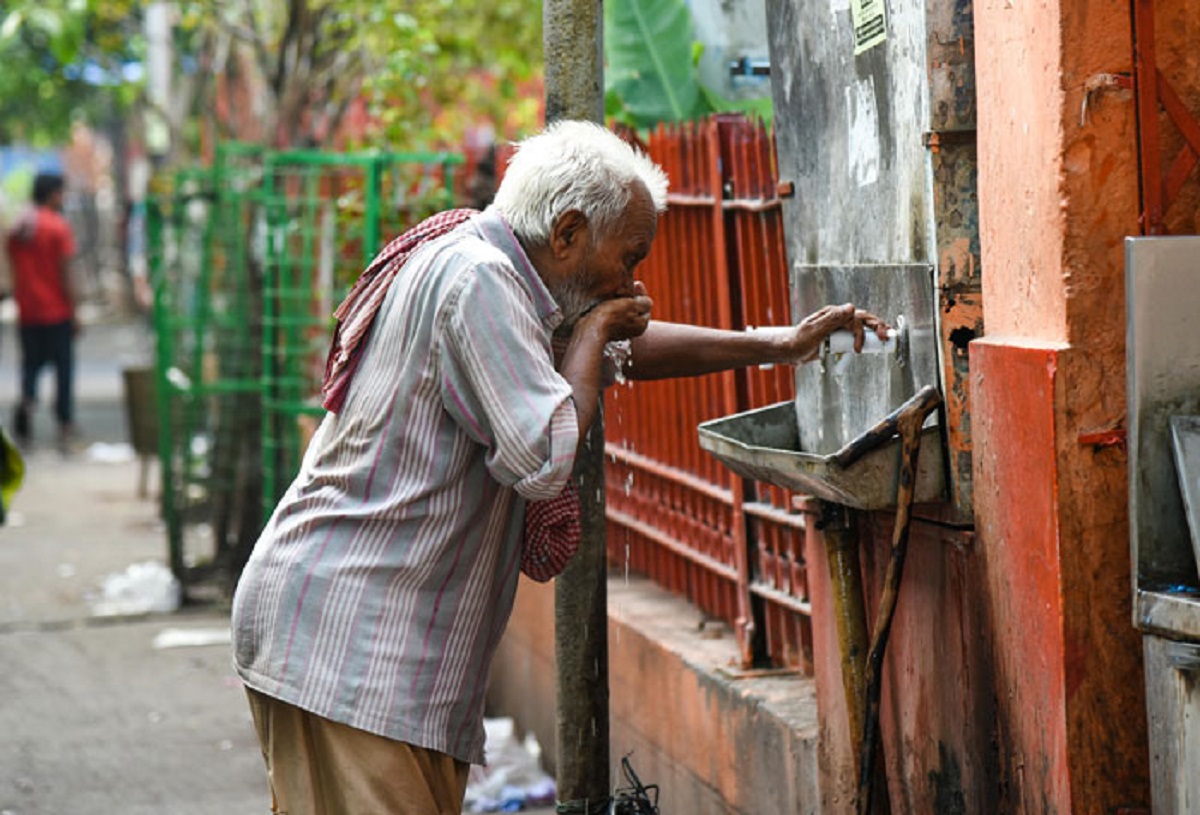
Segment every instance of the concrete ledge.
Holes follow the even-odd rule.
[[[620,757],[632,751],[632,765],[644,783],[659,785],[664,812],[772,814],[814,813],[819,810],[815,682],[794,674],[743,676],[735,672],[737,649],[731,632],[723,626],[704,625],[701,612],[646,580],[615,578],[609,580],[609,625],[612,765],[614,786],[621,786]],[[508,630],[492,669],[491,713],[512,716],[538,736],[548,757],[554,755],[553,587],[523,582]]]

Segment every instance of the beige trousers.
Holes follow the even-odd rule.
[[[294,706],[247,688],[250,706],[263,751],[272,797],[272,813],[279,815],[461,815],[469,765],[446,754],[396,741],[313,715]]]

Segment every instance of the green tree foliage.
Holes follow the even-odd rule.
[[[479,4],[437,0],[196,0],[182,4],[181,28],[196,54],[196,62],[214,74],[235,75],[256,84],[270,140],[276,144],[323,144],[331,141],[351,104],[360,97],[368,100],[371,116],[370,141],[410,149],[455,143],[472,119],[490,119],[502,131],[510,119],[526,129],[535,124],[540,106],[540,89],[528,90],[541,71],[541,3],[536,0],[496,0]],[[211,84],[198,90],[199,113],[212,110]]]
[[[606,0],[604,10],[604,28],[606,112],[608,116],[633,128],[646,129],[659,123],[694,120],[711,113],[736,111],[767,118],[771,115],[771,99],[737,101],[727,100],[700,82],[697,68],[703,48],[695,39],[692,15],[682,0]]]
[[[329,143],[351,104],[363,94],[371,105],[371,141],[412,149],[456,142],[466,128],[485,119],[507,136],[535,128],[541,110],[541,3],[536,0],[494,0],[488,3],[463,3],[452,0],[176,0],[175,5],[176,92],[172,111],[164,111],[178,140],[206,126],[215,137],[243,137],[250,132],[277,146]],[[126,111],[145,100],[140,84],[124,80],[123,68],[145,60],[144,11],[150,0],[0,0],[0,136],[42,143],[62,142],[74,117],[94,118]],[[256,102],[252,107],[232,103],[229,117],[216,117],[217,83],[244,84]]]
[[[206,122],[217,137],[252,138],[282,147],[321,143],[323,133],[334,130],[369,69],[362,30],[370,25],[370,16],[355,13],[364,3],[335,0],[185,0],[176,4],[179,10],[176,44],[181,59],[196,67],[186,81],[191,104],[187,113]],[[218,82],[226,92],[227,116],[217,117]]]
[[[604,31],[606,97],[608,113],[631,125],[645,127],[664,121],[670,122],[691,120],[704,114],[706,106],[696,75],[696,59],[692,15],[681,0],[612,0],[605,4]]]
[[[391,0],[378,15],[379,21],[365,31],[369,50],[379,62],[366,84],[386,142],[420,148],[457,143],[466,128],[482,120],[490,122],[499,134],[511,137],[536,129],[541,116],[542,10],[541,0],[493,0],[487,3],[465,3],[452,0]]]
[[[38,145],[61,143],[68,135],[72,121],[80,116],[96,120],[124,110],[136,99],[136,85],[125,78],[125,67],[141,59],[139,0],[0,0],[0,142],[20,141]]]

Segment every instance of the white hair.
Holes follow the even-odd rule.
[[[562,120],[551,125],[541,133],[521,141],[509,163],[492,205],[500,212],[518,237],[534,245],[544,245],[549,241],[552,225],[566,211],[577,210],[585,216],[594,233],[604,236],[619,221],[632,196],[633,182],[640,181],[648,191],[657,212],[666,210],[668,181],[664,171],[647,156],[602,126],[588,121]]]

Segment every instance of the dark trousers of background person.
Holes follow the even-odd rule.
[[[74,329],[71,321],[49,325],[21,326],[19,330],[22,357],[21,364],[21,403],[18,407],[14,430],[18,436],[30,436],[29,411],[37,402],[38,379],[44,366],[53,365],[56,375],[55,414],[61,430],[68,430],[73,426],[74,408],[73,384],[74,380]]]

